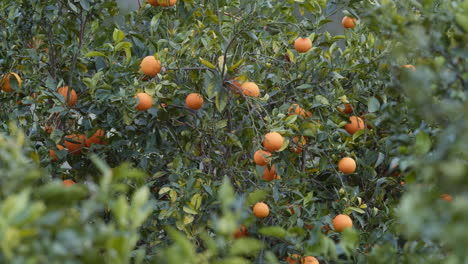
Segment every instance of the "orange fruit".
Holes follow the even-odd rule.
[[[441,193],[440,198],[448,202],[450,202],[454,199],[453,198],[451,195],[447,194],[442,194]]]
[[[265,166],[264,169],[264,173],[263,171],[262,179],[267,181],[271,181],[275,179],[279,179],[278,178],[275,168],[275,165],[272,165],[269,169],[268,166]]]
[[[311,256],[307,256],[304,258],[303,259],[301,264],[319,264],[319,262],[315,257]]]
[[[293,205],[288,205],[288,207],[292,215],[296,214],[295,213],[295,211]],[[300,210],[301,212],[302,210],[302,206],[298,205],[298,207]]]
[[[234,93],[236,94],[240,94],[241,90],[242,92],[242,86],[241,88],[242,84],[237,80],[237,77],[231,80],[230,81],[229,86]]]
[[[401,67],[409,69],[413,71],[416,71],[416,67],[410,64],[405,64],[407,65],[404,65]]]
[[[56,161],[58,158],[54,150],[52,149],[50,149],[49,152],[49,154],[51,161]],[[65,148],[61,145],[58,145],[57,143],[56,147],[58,150],[62,150]]]
[[[2,83],[1,88],[3,91],[8,92],[12,92],[13,90],[12,86],[11,88],[10,79],[11,75],[13,75],[17,81],[18,85],[18,87],[21,87],[22,85],[22,81],[20,77],[17,73],[12,72],[4,76],[0,82]]]
[[[267,133],[264,137],[263,145],[265,148],[267,150],[271,152],[277,151],[278,150],[282,148],[284,141],[283,136],[280,134],[276,132],[269,132],[271,133]]]
[[[79,154],[85,143],[86,139],[86,137],[82,134],[72,134],[74,135],[69,135],[65,137],[65,141],[64,142],[65,146],[69,151],[71,153],[75,155]]]
[[[47,125],[45,125],[44,129],[46,133],[50,133],[48,134],[52,133],[53,130],[51,126]]]
[[[138,104],[136,108],[140,111],[145,111],[151,108],[153,103],[152,98],[149,94],[145,93],[139,93],[135,96],[138,98]]]
[[[345,104],[344,107],[343,111],[344,113],[349,114],[353,112],[353,109],[351,105],[349,104]]]
[[[349,119],[351,123],[345,125],[345,130],[352,135],[357,132],[357,131],[362,130],[365,128],[365,124],[362,118],[355,116],[351,116]]]
[[[105,144],[104,140],[105,136],[105,131],[101,129],[98,129],[92,136],[86,139],[85,143],[86,147],[90,148],[92,144]]]
[[[58,89],[58,93],[64,97],[65,101],[66,102],[67,102],[69,106],[73,106],[76,104],[78,97],[78,96],[75,90],[73,88],[69,93],[69,87],[67,86],[63,86]],[[69,95],[67,94],[70,93]]]
[[[311,39],[307,37],[303,38],[304,37],[298,37],[294,42],[294,47],[296,51],[300,53],[304,53],[308,51],[312,48],[312,43]]]
[[[248,236],[248,232],[245,226],[244,225],[240,225],[240,227],[236,229],[235,233],[234,234],[234,238],[237,239],[243,237]]]
[[[356,164],[355,160],[349,157],[345,157],[341,159],[338,164],[338,169],[345,174],[349,174],[354,172],[356,168]]]
[[[269,161],[269,157],[271,156],[271,153],[263,150],[261,148],[254,153],[254,163],[255,161],[256,165],[263,166],[267,165]]]
[[[305,146],[307,142],[306,143],[306,138],[303,136],[296,136],[292,139],[293,143],[290,149],[294,152],[297,153],[301,153],[303,149],[303,146]]]
[[[201,108],[203,106],[204,102],[203,96],[197,93],[190,93],[186,98],[185,103],[187,107],[193,110],[197,110]]]
[[[158,1],[158,5],[161,6],[167,7],[172,6],[174,6],[177,2],[177,0],[156,0]]]
[[[246,96],[259,97],[260,93],[259,88],[256,83],[252,82],[246,82],[241,85],[241,90]]]
[[[73,185],[77,183],[75,182],[74,181],[70,179],[65,179],[67,180],[64,180],[62,184],[66,187],[72,186]]]
[[[287,257],[286,259],[286,263],[287,262],[290,264],[299,264],[298,261],[300,261],[301,258],[300,255],[296,254],[292,254],[292,255]]]
[[[342,19],[342,24],[344,28],[348,29],[350,28],[354,28],[355,26],[355,24],[357,20],[356,18],[353,18],[346,16]]]
[[[348,215],[340,214],[341,215],[337,215],[332,221],[333,226],[334,228],[337,232],[341,232],[346,228],[352,228],[352,221],[350,217]]]
[[[153,6],[159,6],[158,0],[148,0],[148,3]]]
[[[255,204],[253,208],[253,214],[258,218],[264,218],[268,216],[269,214],[269,209],[268,205],[262,202],[259,202]]]
[[[148,76],[152,77],[159,73],[161,70],[161,63],[158,59],[157,61],[154,56],[146,56],[142,61],[140,65],[140,68],[143,73]]]

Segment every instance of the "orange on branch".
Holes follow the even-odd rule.
[[[271,156],[271,153],[267,151],[265,151],[261,149],[258,149],[254,154],[254,161],[257,165],[262,166],[263,166],[267,165],[269,161],[269,157]]]
[[[204,102],[203,96],[197,93],[190,93],[186,98],[185,103],[187,107],[193,110],[197,110],[201,108],[203,106]]]
[[[271,133],[267,133],[264,137],[263,145],[265,148],[267,150],[271,152],[277,151],[278,150],[282,148],[284,141],[284,139],[282,135],[277,132],[269,132]]]
[[[161,70],[161,63],[158,59],[157,61],[154,56],[146,56],[142,61],[140,65],[140,68],[143,73],[148,76],[152,77],[159,73]]]
[[[66,187],[72,186],[72,185],[76,184],[76,182],[70,179],[67,179],[62,182],[62,184]]]
[[[346,16],[342,19],[342,24],[344,28],[348,29],[352,28],[350,29],[354,28],[357,21],[357,19],[355,18],[353,18]]]
[[[104,140],[105,138],[105,131],[101,129],[98,129],[92,136],[86,139],[85,143],[86,147],[90,148],[92,144],[105,144]]]
[[[354,172],[356,168],[356,164],[355,160],[349,157],[345,157],[341,159],[338,164],[338,169],[345,174],[349,174]]]
[[[365,124],[362,118],[355,116],[351,116],[349,119],[351,123],[349,123],[345,125],[345,129],[348,133],[352,135],[358,131],[360,130],[364,130],[365,128]]]
[[[58,157],[53,149],[50,149],[49,152],[49,154],[51,161],[57,161],[58,159]],[[58,150],[62,150],[65,148],[61,145],[57,144],[56,147]]]
[[[337,215],[332,221],[333,226],[335,230],[335,231],[340,232],[347,228],[352,228],[353,224],[351,219],[348,215],[340,214],[341,215]]]
[[[15,77],[16,80],[18,84],[18,88],[22,86],[22,81],[20,77],[17,73],[12,72],[4,76],[0,82],[2,83],[1,88],[3,91],[8,92],[12,92],[13,90],[13,89],[10,82],[11,80],[11,76]]]
[[[303,149],[303,146],[305,146],[307,142],[306,143],[306,138],[303,136],[295,136],[292,140],[293,142],[291,148],[290,147],[291,151],[292,151],[296,153],[301,153]]]
[[[269,169],[268,166],[264,166],[264,170],[262,175],[262,179],[267,181],[271,181],[277,179],[278,179],[278,177],[275,169],[275,165],[272,165]]]
[[[294,47],[296,51],[300,53],[304,53],[308,51],[312,48],[312,42],[310,38],[306,37],[298,37],[294,42]]]
[[[152,98],[149,94],[145,93],[139,93],[135,96],[138,98],[138,104],[136,108],[140,111],[145,111],[151,108],[153,103]]]
[[[255,204],[253,208],[253,214],[258,218],[264,218],[268,216],[269,214],[269,209],[268,205],[262,202],[259,202]]]
[[[78,97],[78,96],[75,90],[68,87],[69,86],[63,86],[58,89],[58,93],[63,97],[65,101],[69,106],[73,106],[76,104]],[[69,91],[69,88],[70,90],[70,92]]]
[[[249,96],[255,97],[259,97],[260,93],[259,87],[258,87],[256,83],[252,82],[246,82],[241,85],[241,90],[244,95]]]
[[[65,137],[64,146],[68,149],[71,154],[78,155],[85,144],[86,139],[85,135],[81,134],[72,134],[74,135],[69,135]]]

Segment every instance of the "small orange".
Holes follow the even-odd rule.
[[[240,227],[236,229],[235,233],[234,234],[234,238],[237,239],[239,238],[248,236],[248,232],[245,226],[244,225],[240,225]]]
[[[300,53],[304,53],[308,51],[312,48],[312,42],[310,38],[306,37],[298,37],[294,42],[294,47],[296,51]]]
[[[58,158],[54,150],[52,149],[50,149],[49,152],[49,154],[51,161],[56,161]],[[58,150],[62,150],[65,148],[61,145],[58,145],[57,143],[56,147]]]
[[[274,180],[279,178],[278,177],[275,169],[275,165],[272,165],[269,169],[268,166],[264,166],[264,170],[263,172],[262,179],[266,181],[270,181]]]
[[[345,174],[349,174],[354,172],[356,168],[356,164],[355,160],[349,157],[345,157],[341,159],[338,164],[338,169]]]
[[[46,133],[50,133],[48,134],[52,133],[53,129],[51,126],[47,125],[45,125],[44,129]]]
[[[267,165],[269,161],[269,157],[271,156],[271,153],[263,150],[261,148],[254,153],[254,161],[257,165],[262,166],[263,166]]]
[[[301,153],[303,149],[303,146],[305,146],[307,142],[306,143],[306,138],[303,136],[296,136],[292,139],[293,143],[290,149],[294,152],[297,153]]]
[[[256,83],[252,82],[246,82],[241,85],[241,90],[246,96],[259,97],[260,93],[259,88]]]
[[[297,254],[292,254],[292,255],[287,257],[286,260],[289,264],[300,264],[297,262],[301,260],[301,256]]]
[[[448,202],[450,202],[454,199],[453,198],[451,195],[447,194],[442,194],[441,193],[440,198]]]
[[[17,73],[12,72],[4,76],[0,82],[2,83],[1,88],[3,91],[8,92],[12,92],[13,90],[12,86],[11,88],[10,79],[11,75],[13,75],[15,78],[18,84],[18,88],[22,86],[22,81],[20,77]]]
[[[413,71],[416,71],[416,67],[410,64],[405,64],[407,65],[404,65],[401,67],[409,69]]]
[[[72,134],[74,135],[69,135],[65,137],[65,141],[64,142],[65,146],[69,151],[71,153],[75,155],[78,155],[83,147],[85,143],[86,137],[82,134]]]
[[[343,111],[344,113],[349,114],[353,112],[353,109],[351,105],[349,104],[345,104],[344,107]]]
[[[345,125],[345,127],[346,131],[352,135],[358,131],[361,130],[365,129],[365,124],[362,118],[355,116],[351,116],[349,119],[351,123]]]
[[[197,93],[190,93],[186,98],[185,103],[187,107],[193,110],[197,110],[201,108],[203,106],[204,102],[203,96]]]
[[[86,147],[90,148],[92,144],[105,144],[104,140],[105,136],[105,131],[101,129],[98,129],[92,136],[86,139],[85,143]]]
[[[65,101],[66,102],[67,102],[69,106],[73,106],[76,104],[78,97],[78,96],[75,90],[73,89],[70,90],[70,92],[69,91],[69,87],[67,86],[63,86],[58,89],[58,93],[64,97]],[[69,92],[70,94],[68,95]]]
[[[177,2],[177,0],[158,0],[158,5],[161,6],[167,7],[174,6]]]
[[[346,16],[342,19],[342,24],[344,28],[348,29],[350,28],[354,28],[355,26],[355,22],[356,24],[357,20],[356,18],[353,18]]]
[[[159,6],[158,0],[148,0],[148,3],[153,6]]]
[[[336,232],[341,232],[346,228],[352,228],[353,224],[351,219],[348,215],[340,214],[341,215],[337,215],[332,221],[333,226]]]
[[[319,262],[315,257],[311,256],[307,256],[304,258],[303,259],[301,264],[319,264]]]
[[[262,202],[259,202],[255,204],[253,208],[253,214],[258,218],[264,218],[268,216],[269,214],[269,209],[268,205]]]
[[[282,148],[284,141],[284,139],[282,135],[277,132],[269,132],[271,133],[267,133],[264,137],[263,145],[265,148],[267,150],[271,152],[277,151],[278,150]]]
[[[70,179],[65,179],[67,180],[64,180],[62,184],[66,187],[72,186],[72,185],[76,184],[76,182]]]
[[[161,63],[158,59],[157,61],[154,56],[146,56],[142,61],[140,65],[140,68],[143,73],[148,76],[152,77],[159,73],[161,70]]]
[[[138,104],[136,108],[140,111],[145,111],[151,108],[153,103],[152,98],[149,94],[145,93],[139,93],[135,96],[138,98]]]

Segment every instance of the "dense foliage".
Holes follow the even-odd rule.
[[[11,92],[0,91],[0,204],[0,263],[283,263],[294,254],[315,257],[322,263],[463,263],[467,256],[465,246],[468,196],[466,189],[468,166],[467,102],[468,6],[467,0],[425,1],[370,0],[358,1],[308,0],[304,1],[180,0],[173,7],[155,6],[139,1],[70,0],[48,1],[0,1],[0,77],[15,71],[21,78],[21,83],[10,74]],[[256,166],[252,159],[268,132],[279,132],[286,141],[270,160],[280,178],[266,182],[263,166]],[[149,78],[139,70],[142,59],[152,55],[162,63],[162,71]],[[338,214],[350,215],[354,226],[337,233],[331,220]],[[201,93],[205,103],[199,111],[187,108],[184,101],[189,93]],[[88,139],[103,130],[105,136],[70,154],[81,133]],[[358,165],[355,173],[343,174],[337,166],[343,157],[352,157]],[[138,111],[136,93],[144,92],[152,96],[153,106],[145,111]],[[293,48],[297,37],[310,37],[314,47],[301,54]],[[251,214],[255,203],[264,201],[271,209],[268,217],[260,219]],[[261,88],[259,97],[247,95],[236,83],[254,82]],[[353,115],[365,120],[365,128],[350,135],[347,125]],[[344,15],[357,18],[355,28],[342,29],[341,20]],[[77,104],[69,103],[74,95],[58,93],[61,86],[77,91]],[[245,237],[233,236],[241,225],[249,232]],[[77,184],[67,187],[61,181],[72,178]],[[298,105],[305,111],[293,114]],[[61,144],[69,149],[56,149]]]

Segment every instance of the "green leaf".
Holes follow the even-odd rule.
[[[262,189],[257,189],[249,194],[247,198],[247,205],[250,206],[251,206],[258,202],[265,200],[267,196],[269,193],[269,191]]]
[[[95,56],[105,57],[106,55],[104,53],[96,51],[91,51],[87,53],[86,52],[85,57],[97,57]]]
[[[371,113],[378,111],[380,108],[380,102],[374,97],[370,97],[368,100],[368,112]]]
[[[125,38],[125,36],[124,32],[116,28],[115,27],[113,34],[113,39],[115,43],[119,43],[120,42]]]
[[[201,63],[207,67],[211,69],[215,69],[216,68],[213,64],[206,60],[200,57],[200,59],[199,57]]]
[[[426,154],[431,148],[431,140],[429,136],[423,131],[421,131],[416,135],[415,150],[416,154],[421,154],[419,155]]]
[[[287,235],[287,231],[281,227],[279,226],[270,226],[268,227],[264,227],[259,229],[259,233],[263,235],[277,238],[281,239],[285,239],[285,238]]]
[[[234,195],[234,191],[231,185],[229,178],[225,177],[224,176],[223,182],[219,190],[218,194],[218,198],[221,202],[223,209],[223,210],[228,209],[231,204],[234,200],[235,196]]]
[[[252,238],[242,238],[235,240],[233,244],[230,247],[230,255],[236,256],[240,255],[247,256],[256,256],[257,254],[264,246],[262,242],[256,239]]]

